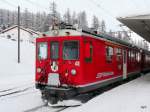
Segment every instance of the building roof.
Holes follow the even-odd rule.
[[[31,34],[35,34],[40,35],[42,33],[38,32],[37,32],[28,28],[28,29],[25,28],[21,26],[20,29],[21,29]],[[13,25],[15,26],[12,26],[0,32],[3,33],[4,33],[18,27],[18,25]]]
[[[116,18],[125,25],[136,33],[138,34],[145,39],[150,42],[150,14],[146,14],[148,15],[138,15],[134,16],[124,17]]]

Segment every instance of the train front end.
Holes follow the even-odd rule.
[[[36,41],[36,88],[41,90],[42,96],[42,98],[47,100],[52,104],[58,103],[56,102],[60,100],[68,99],[78,94],[76,90],[76,86],[81,84],[82,82],[82,76],[79,74],[82,74],[82,66],[81,68],[82,62],[81,64],[82,53],[80,52],[82,48],[80,47],[82,43],[82,39],[81,36],[74,36],[68,35],[68,30],[65,34],[65,36],[55,36],[51,37],[47,36],[47,37],[38,38]]]

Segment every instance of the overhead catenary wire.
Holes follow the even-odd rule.
[[[109,16],[114,19],[115,17],[114,15],[104,8],[98,3],[96,1],[92,0],[87,0],[89,1],[94,5],[102,10],[104,11],[102,12],[104,12]],[[115,19],[115,20],[116,20],[117,19]]]
[[[0,0],[2,2],[14,8],[17,8],[17,6],[6,0]]]
[[[116,18],[114,15],[114,14],[111,13],[100,5],[100,4],[93,0],[87,0],[90,2],[98,8],[102,10],[104,13],[105,11],[105,15],[109,16],[111,18],[116,22],[118,22],[119,25],[120,23]],[[117,27],[119,26],[117,25],[116,25]]]
[[[35,7],[47,10],[48,10],[50,9],[43,6],[42,5],[30,0],[24,0],[30,4],[35,6]]]

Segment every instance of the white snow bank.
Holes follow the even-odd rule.
[[[104,93],[96,97],[85,104],[79,107],[72,109],[68,109],[63,111],[66,112],[150,112],[150,74],[141,77],[128,83],[122,85]]]
[[[34,44],[26,42],[21,42],[21,62],[19,65],[17,62],[17,41],[12,41],[12,40],[0,37],[0,112],[22,112],[28,109],[33,108],[40,105],[44,105],[43,104],[41,100],[41,96],[39,90],[36,90],[34,86],[34,82],[35,72],[34,74],[35,68],[35,48]],[[15,91],[22,91],[20,92],[8,95],[7,94],[15,92]],[[26,89],[23,92],[22,90]],[[2,96],[5,95],[7,96]]]
[[[0,37],[0,89],[1,91],[4,87],[6,89],[11,87],[15,85],[19,85],[18,86],[22,84],[30,83],[34,82],[34,78],[35,64],[35,48],[34,44],[25,42],[21,42],[21,62],[19,65],[17,62],[17,41],[12,41],[12,40]]]

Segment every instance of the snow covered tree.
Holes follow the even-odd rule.
[[[3,11],[4,10],[0,9],[0,25],[4,24],[3,23]]]
[[[25,9],[23,16],[23,25],[25,28],[29,28],[29,14],[28,9]]]
[[[79,27],[83,29],[87,29],[88,27],[88,25],[86,13],[84,10],[83,12],[79,13],[78,16],[78,23]]]
[[[59,24],[61,20],[61,17],[57,10],[57,6],[55,2],[52,2],[50,6],[50,16],[51,20],[50,23],[52,26],[52,30],[54,27],[54,26]]]
[[[35,29],[38,31],[40,31],[41,23],[41,19],[40,21],[41,17],[41,13],[40,15],[39,11],[36,15],[35,20]]]
[[[128,31],[122,31],[123,36],[122,37],[123,40],[127,42],[130,42],[130,35],[129,37]]]
[[[106,32],[106,24],[104,20],[102,20],[100,26],[100,31],[104,33]]]
[[[76,12],[73,12],[72,17],[72,25],[74,25],[78,24],[78,22]]]
[[[7,26],[10,27],[10,23],[11,19],[10,16],[10,12],[11,11],[7,10]]]
[[[93,16],[92,27],[94,30],[98,31],[100,26],[99,21],[99,19],[95,16]]]
[[[122,35],[120,31],[119,32],[118,30],[117,35],[118,33],[117,38],[122,39]]]
[[[45,32],[49,30],[50,24],[50,22],[52,22],[51,18],[52,19],[49,14],[44,16],[46,17],[44,18],[43,19],[44,22],[42,28],[43,26],[43,31]]]
[[[110,29],[108,33],[110,36],[113,36],[113,33],[111,29]]]
[[[72,20],[70,12],[70,11],[69,7],[63,17],[63,21],[68,24],[72,24]]]

